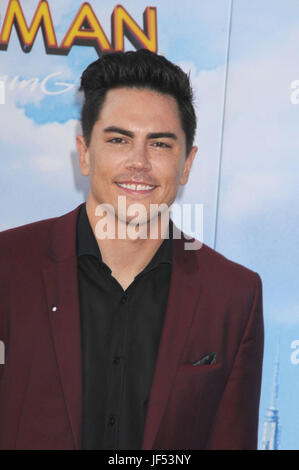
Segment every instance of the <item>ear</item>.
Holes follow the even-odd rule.
[[[83,135],[77,135],[76,137],[76,141],[77,149],[79,157],[79,162],[82,175],[89,175],[90,165],[90,158],[89,151],[84,138]]]
[[[182,173],[180,179],[180,183],[181,185],[185,185],[187,183],[189,176],[191,168],[193,161],[199,147],[193,146],[190,151],[184,162],[183,167]]]

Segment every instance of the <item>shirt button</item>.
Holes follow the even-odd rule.
[[[109,424],[109,425],[113,426],[115,424],[115,420],[116,421],[114,416],[112,415],[111,415],[108,422]]]
[[[115,356],[117,357],[114,357],[113,362],[114,365],[118,365],[120,361],[120,357],[119,356]]]
[[[121,303],[124,304],[126,303],[127,299],[127,294],[124,294],[122,298],[121,299]]]

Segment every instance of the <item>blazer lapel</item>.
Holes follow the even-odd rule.
[[[80,449],[81,443],[82,383],[82,378],[80,320],[77,278],[76,233],[76,223],[79,207],[73,211],[57,219],[53,227],[49,257],[42,268],[47,299],[49,318],[57,360],[63,393],[65,398],[66,408],[70,423],[76,449]]]
[[[192,251],[184,250],[184,243],[183,232],[181,239],[174,239],[174,261],[167,306],[153,381],[150,395],[143,439],[142,450],[148,449],[152,449],[167,402],[183,350],[188,333],[191,326],[194,313],[200,296],[201,286],[198,282],[194,284],[194,272],[197,268],[196,257]],[[175,226],[175,231],[179,232]]]

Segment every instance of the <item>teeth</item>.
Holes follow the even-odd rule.
[[[149,190],[154,188],[155,186],[144,185],[138,184],[126,184],[116,183],[121,187],[133,190]]]

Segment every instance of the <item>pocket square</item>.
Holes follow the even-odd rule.
[[[199,360],[191,364],[194,366],[203,365],[211,365],[216,363],[216,352],[213,352],[206,355]]]

